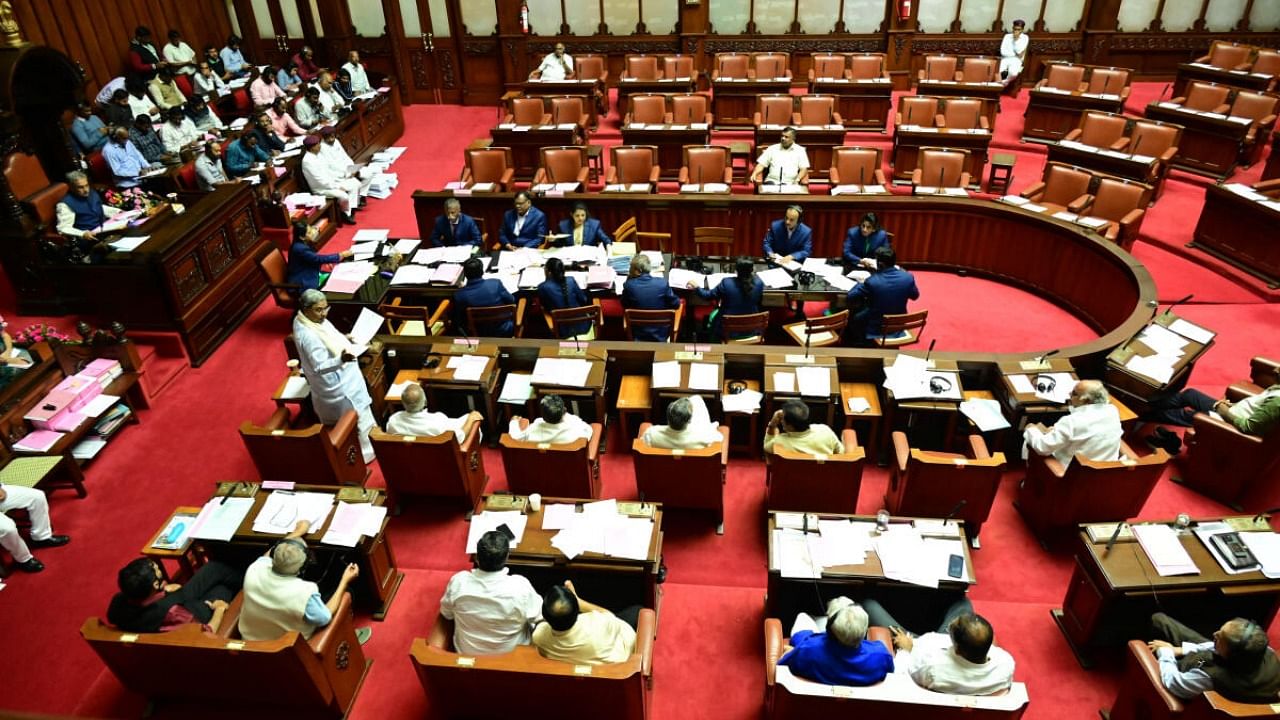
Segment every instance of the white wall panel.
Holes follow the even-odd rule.
[[[755,0],[754,7],[754,18],[757,30],[764,34],[786,34],[790,29],[795,9],[795,0]]]
[[[722,35],[740,34],[744,32],[749,20],[749,5],[741,0],[710,0],[709,19],[715,33]]]
[[[311,14],[314,22],[317,37],[324,37],[324,29],[317,2],[317,0],[310,0]]]
[[[950,32],[950,26],[956,15],[959,0],[921,0],[919,4],[918,17],[918,26],[921,31],[927,33],[943,33]]]
[[[885,4],[883,0],[845,0],[844,19],[847,31],[851,33],[873,33],[878,31],[885,18]]]
[[[1250,30],[1257,32],[1263,32],[1280,30],[1280,3],[1275,0],[1255,0],[1250,17]]]
[[[460,4],[463,24],[468,34],[480,36],[490,36],[496,34],[497,22],[496,4],[489,0],[468,0]]]
[[[592,35],[596,33],[600,20],[600,11],[599,4],[593,0],[568,0],[565,4],[566,21],[570,27],[570,35]],[[617,31],[611,26],[611,30]]]
[[[799,6],[798,15],[801,28],[806,34],[825,34],[833,32],[836,20],[839,13],[839,0],[799,0]]]
[[[1141,32],[1146,30],[1155,16],[1158,6],[1158,0],[1122,0],[1118,15],[1118,30],[1122,32]]]
[[[1202,3],[1197,0],[1182,0],[1175,2],[1166,2],[1161,18],[1162,26],[1166,32],[1184,32],[1190,30],[1198,18]]]
[[[1079,25],[1083,27],[1083,16],[1085,0],[1053,0],[1045,5],[1045,27],[1048,32],[1062,33],[1071,32]]]
[[[270,10],[267,4],[267,0],[253,0],[251,4],[258,29],[259,35],[265,39],[270,39],[275,37],[276,33],[273,27]]]
[[[604,0],[604,19],[613,35],[628,35],[634,33],[635,28],[639,21],[639,9],[637,3],[633,0]],[[571,2],[594,2],[594,0],[567,0]]]
[[[644,22],[648,33],[658,35],[674,34],[679,17],[679,0],[644,0]]]
[[[989,32],[999,10],[997,0],[962,0],[960,15],[962,32],[969,33],[982,33]]]
[[[1014,20],[1022,19],[1026,24],[1026,32],[1031,33],[1040,11],[1040,0],[1005,0],[1002,18],[1004,32],[1011,32]]]

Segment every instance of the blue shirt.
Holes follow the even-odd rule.
[[[839,643],[827,633],[814,633],[808,629],[797,633],[789,639],[793,649],[779,660],[777,664],[789,666],[794,674],[800,677],[829,685],[866,686],[881,682],[894,668],[893,655],[880,641],[864,640],[855,648],[850,648]]]
[[[584,223],[582,245],[607,245],[612,242],[611,238],[603,231],[599,220],[589,217]],[[574,227],[571,219],[564,219],[559,224],[559,234],[568,234],[571,237],[560,239],[556,245],[570,246],[574,244],[573,233]]]
[[[766,257],[775,253],[785,256],[791,256],[796,262],[802,262],[809,257],[812,251],[812,239],[811,228],[800,222],[789,237],[784,220],[775,220],[763,240],[764,253]]]
[[[744,315],[759,313],[764,289],[764,282],[753,275],[751,288],[748,292],[744,292],[737,277],[725,278],[717,287],[710,289],[699,289],[697,294],[704,299],[719,301],[721,314]]]
[[[295,240],[290,249],[287,261],[287,282],[301,285],[302,290],[319,288],[319,273],[322,265],[341,262],[341,255],[336,253],[330,254],[319,254],[309,244],[302,240]]]
[[[154,129],[145,133],[139,131],[135,126],[129,129],[129,138],[131,142],[145,159],[152,163],[160,162],[162,157],[166,152],[159,134]]]
[[[468,307],[491,307],[503,305],[514,305],[516,301],[499,280],[495,279],[479,278],[468,280],[466,285],[455,292],[453,302],[455,311],[455,326],[469,333],[469,327],[466,311]],[[477,327],[478,334],[491,337],[512,337],[514,333],[514,323],[508,320],[499,324]]]
[[[854,226],[848,230],[844,241],[842,254],[844,262],[850,264],[857,264],[862,258],[873,258],[875,250],[881,247],[887,247],[889,243],[887,233],[882,229],[878,229],[869,236],[863,236],[860,226]]]
[[[130,140],[122,146],[112,142],[104,146],[102,153],[114,176],[114,183],[117,187],[124,188],[136,187],[139,183],[138,177],[149,167],[149,163],[137,149]]]
[[[304,610],[304,619],[307,623],[319,627],[327,626],[332,620],[332,615],[318,593],[314,593],[309,597]]]
[[[247,174],[252,166],[258,162],[269,162],[270,156],[259,146],[249,147],[245,145],[243,138],[234,141],[227,146],[224,160],[224,164],[229,175],[239,177]]]
[[[501,232],[501,240],[504,245],[513,245],[517,247],[539,247],[542,243],[547,232],[548,225],[545,214],[535,207],[531,207],[527,210],[519,234],[515,232],[517,213],[514,209],[507,211],[504,216]]]
[[[665,279],[646,274],[628,279],[624,284],[621,302],[624,308],[632,309],[653,310],[676,309],[680,304],[680,300],[673,292]],[[670,328],[656,327],[633,328],[632,335],[636,341],[666,342],[670,333]]]
[[[906,312],[907,300],[919,299],[919,293],[913,275],[897,266],[890,269],[873,273],[867,280],[857,285],[849,291],[847,298],[851,307],[858,301],[866,298],[865,308],[856,315],[865,322],[865,338],[879,337],[882,333],[884,314],[901,314]]]
[[[475,245],[479,247],[482,243],[482,237],[478,227],[473,218],[465,214],[460,214],[456,226],[451,223],[446,215],[441,215],[436,218],[433,230],[429,239],[433,246]]]
[[[83,154],[89,154],[102,148],[108,142],[108,136],[100,131],[106,127],[101,118],[96,115],[91,115],[87,118],[78,117],[73,121],[71,129],[78,148]]]
[[[537,292],[541,307],[548,314],[553,310],[583,307],[590,304],[589,300],[574,278],[566,277],[564,281],[564,286],[553,280],[546,280],[538,286]],[[590,330],[591,324],[587,322],[562,325],[560,329],[563,337],[571,337],[584,334]]]
[[[296,72],[291,75],[283,68],[277,72],[276,81],[281,88],[286,90],[291,86],[297,86],[303,83],[302,79]]]
[[[241,50],[237,48],[223,47],[219,53],[223,66],[225,72],[233,74],[242,74],[246,69],[247,64]]]

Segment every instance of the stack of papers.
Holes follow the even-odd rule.
[[[688,384],[690,389],[715,392],[719,390],[719,371],[716,365],[709,363],[696,363],[690,363]]]
[[[1216,333],[1191,323],[1183,319],[1179,319],[1170,324],[1169,330],[1200,344],[1206,344],[1214,338]]]
[[[960,540],[935,539],[924,540],[917,529],[906,525],[892,525],[889,530],[876,537],[874,545],[886,577],[902,582],[936,588],[940,579],[945,578],[950,554],[964,555]],[[967,566],[959,580],[964,581],[970,576]]]
[[[434,269],[420,265],[408,264],[398,267],[390,283],[391,285],[420,284],[428,284],[434,275]]]
[[[822,397],[830,396],[832,391],[830,379],[831,373],[829,367],[796,367],[794,371],[800,394],[805,396]]]
[[[924,398],[944,400],[963,400],[958,374],[953,371],[942,371],[930,370],[925,359],[899,353],[893,365],[885,368],[886,381],[882,385],[892,392],[897,400]]]
[[[253,531],[265,534],[283,535],[292,531],[298,522],[304,520],[309,521],[311,528],[318,530],[324,523],[333,507],[335,497],[334,493],[300,492],[277,490],[268,495],[262,508],[254,519]]]
[[[472,382],[479,381],[490,360],[488,355],[457,355],[451,357],[445,367],[454,370],[453,380]]]
[[[339,502],[333,518],[320,542],[327,545],[353,547],[357,544],[362,536],[374,537],[380,532],[387,513],[387,507],[374,505],[367,503],[355,503]]]
[[[518,546],[523,537],[527,522],[527,516],[520,511],[485,511],[472,516],[467,536],[465,552],[474,555],[479,538],[487,532],[498,529],[504,525],[514,534],[514,539],[510,539],[510,547],[514,548]]]
[[[550,542],[570,560],[585,552],[590,552],[628,559],[641,560],[648,558],[654,527],[653,519],[647,518],[634,518],[618,514],[615,499],[583,504],[581,512],[574,512],[574,506],[568,505],[552,506],[557,508],[549,518],[544,515],[543,530],[560,529]]]
[[[757,276],[768,288],[777,289],[793,287],[794,282],[792,277],[785,269],[779,268],[770,268],[757,274]]]
[[[135,249],[151,238],[148,234],[142,236],[135,236],[125,237],[109,243],[114,250],[122,252],[129,252]]]
[[[536,361],[531,381],[535,384],[546,385],[556,385],[576,387],[584,387],[591,369],[591,364],[588,360],[577,358],[540,358]]]
[[[475,247],[470,245],[460,245],[456,246],[449,246],[425,248],[419,250],[413,255],[412,262],[429,265],[443,262],[454,263],[461,263],[470,258],[474,252]]]
[[[681,375],[680,363],[677,361],[666,361],[664,362],[655,362],[652,367],[652,375],[651,386],[654,388],[670,388],[679,387]]]
[[[203,506],[192,527],[190,534],[192,538],[226,541],[230,540],[254,505],[254,498],[224,497],[219,496],[211,499]]]
[[[504,382],[498,401],[510,404],[523,405],[533,397],[532,375],[524,373],[508,373]]]
[[[735,394],[724,394],[721,398],[721,406],[725,413],[735,413],[752,414],[759,411],[763,394],[755,390],[745,389]]]
[[[959,406],[960,411],[977,426],[981,432],[986,432],[1008,428],[1010,424],[1003,415],[998,401],[991,399],[979,399],[962,401]]]
[[[1200,572],[1182,544],[1177,534],[1170,526],[1162,524],[1133,525],[1133,533],[1157,572],[1161,577],[1180,575],[1194,575]]]

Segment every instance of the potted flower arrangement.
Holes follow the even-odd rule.
[[[19,347],[28,348],[35,344],[53,339],[63,342],[69,342],[71,338],[51,324],[43,323],[34,323],[23,328],[12,335],[13,344]]]
[[[152,213],[164,202],[157,196],[150,194],[138,187],[120,189],[112,188],[105,191],[104,202],[123,211],[131,211],[136,210],[147,215]]]

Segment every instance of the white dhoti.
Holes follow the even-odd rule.
[[[24,487],[7,485],[2,488],[8,496],[0,503],[0,545],[13,556],[14,562],[25,563],[33,557],[28,547],[19,534],[16,523],[4,513],[10,510],[24,510],[28,513],[31,523],[31,536],[33,540],[46,540],[52,536],[47,499],[43,491]]]

